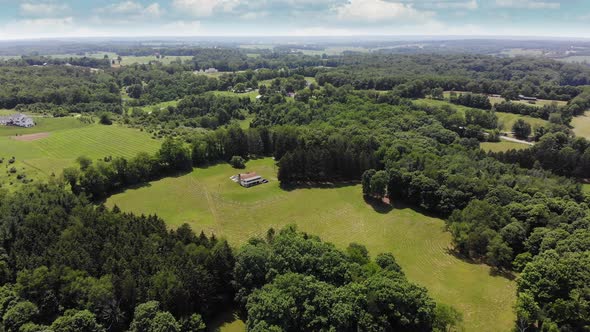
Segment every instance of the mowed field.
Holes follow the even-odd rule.
[[[109,156],[118,156],[131,157],[142,151],[153,153],[160,147],[161,142],[150,138],[148,134],[135,129],[131,129],[116,125],[106,126],[95,124],[85,124],[76,118],[70,117],[66,118],[35,118],[37,125],[32,128],[24,128],[0,126],[0,157],[5,159],[4,163],[0,165],[0,185],[5,188],[15,187],[20,183],[14,178],[19,174],[25,174],[27,178],[37,180],[44,179],[52,174],[59,175],[62,169],[74,164],[76,158],[83,155],[93,159],[99,159]],[[27,140],[27,135],[40,134],[37,139]],[[13,157],[17,159],[15,163],[9,165],[7,160]],[[17,168],[17,173],[9,173],[8,170],[13,167]]]
[[[590,139],[590,112],[585,112],[585,114],[580,116],[577,116],[572,119],[571,125],[576,136],[588,138]]]
[[[510,331],[515,317],[511,309],[514,302],[515,284],[504,277],[493,275],[489,267],[460,260],[451,253],[451,235],[444,231],[444,222],[440,219],[427,216],[406,206],[400,205],[392,209],[382,206],[375,206],[364,201],[359,184],[313,188],[281,189],[276,178],[276,167],[272,158],[249,161],[246,171],[256,171],[271,182],[245,190],[228,178],[239,172],[228,165],[220,165],[199,169],[182,176],[167,178],[113,196],[105,203],[111,207],[117,204],[123,211],[160,215],[172,228],[188,222],[196,232],[203,231],[227,238],[236,247],[253,236],[264,236],[270,227],[278,229],[288,224],[297,224],[300,229],[318,235],[342,248],[346,247],[351,241],[365,244],[373,257],[380,252],[392,252],[403,267],[410,280],[426,287],[436,300],[455,306],[463,313],[465,331]],[[230,326],[235,330],[239,323]]]
[[[481,149],[487,152],[487,151],[496,152],[504,152],[510,150],[518,150],[525,149],[530,147],[529,145],[515,142],[503,141],[499,141],[501,142],[486,142],[480,143],[480,145]]]

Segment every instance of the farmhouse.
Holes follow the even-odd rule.
[[[27,128],[33,127],[35,124],[33,120],[29,117],[23,114],[14,114],[16,115],[4,116],[0,116],[0,125],[11,126],[17,126]]]
[[[263,178],[255,173],[256,172],[251,172],[249,173],[242,173],[238,175],[238,183],[242,186],[247,188],[256,185],[263,183]]]

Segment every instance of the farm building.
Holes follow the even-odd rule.
[[[249,172],[251,173],[244,173],[238,174],[237,178],[237,182],[242,186],[247,188],[256,185],[263,183],[264,179],[260,176],[258,175],[254,172]]]
[[[32,118],[29,117],[23,114],[14,114],[16,115],[4,116],[0,116],[0,125],[11,126],[17,126],[27,128],[33,127],[35,124]]]

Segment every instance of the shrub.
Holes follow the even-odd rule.
[[[240,169],[241,169],[245,168],[245,161],[243,157],[239,156],[233,156],[230,160],[230,164],[233,168]]]

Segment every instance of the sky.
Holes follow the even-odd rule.
[[[85,0],[0,0],[0,40],[67,37],[212,36],[396,36],[428,35],[487,36],[533,36],[590,38],[590,0],[114,0],[91,1]]]

